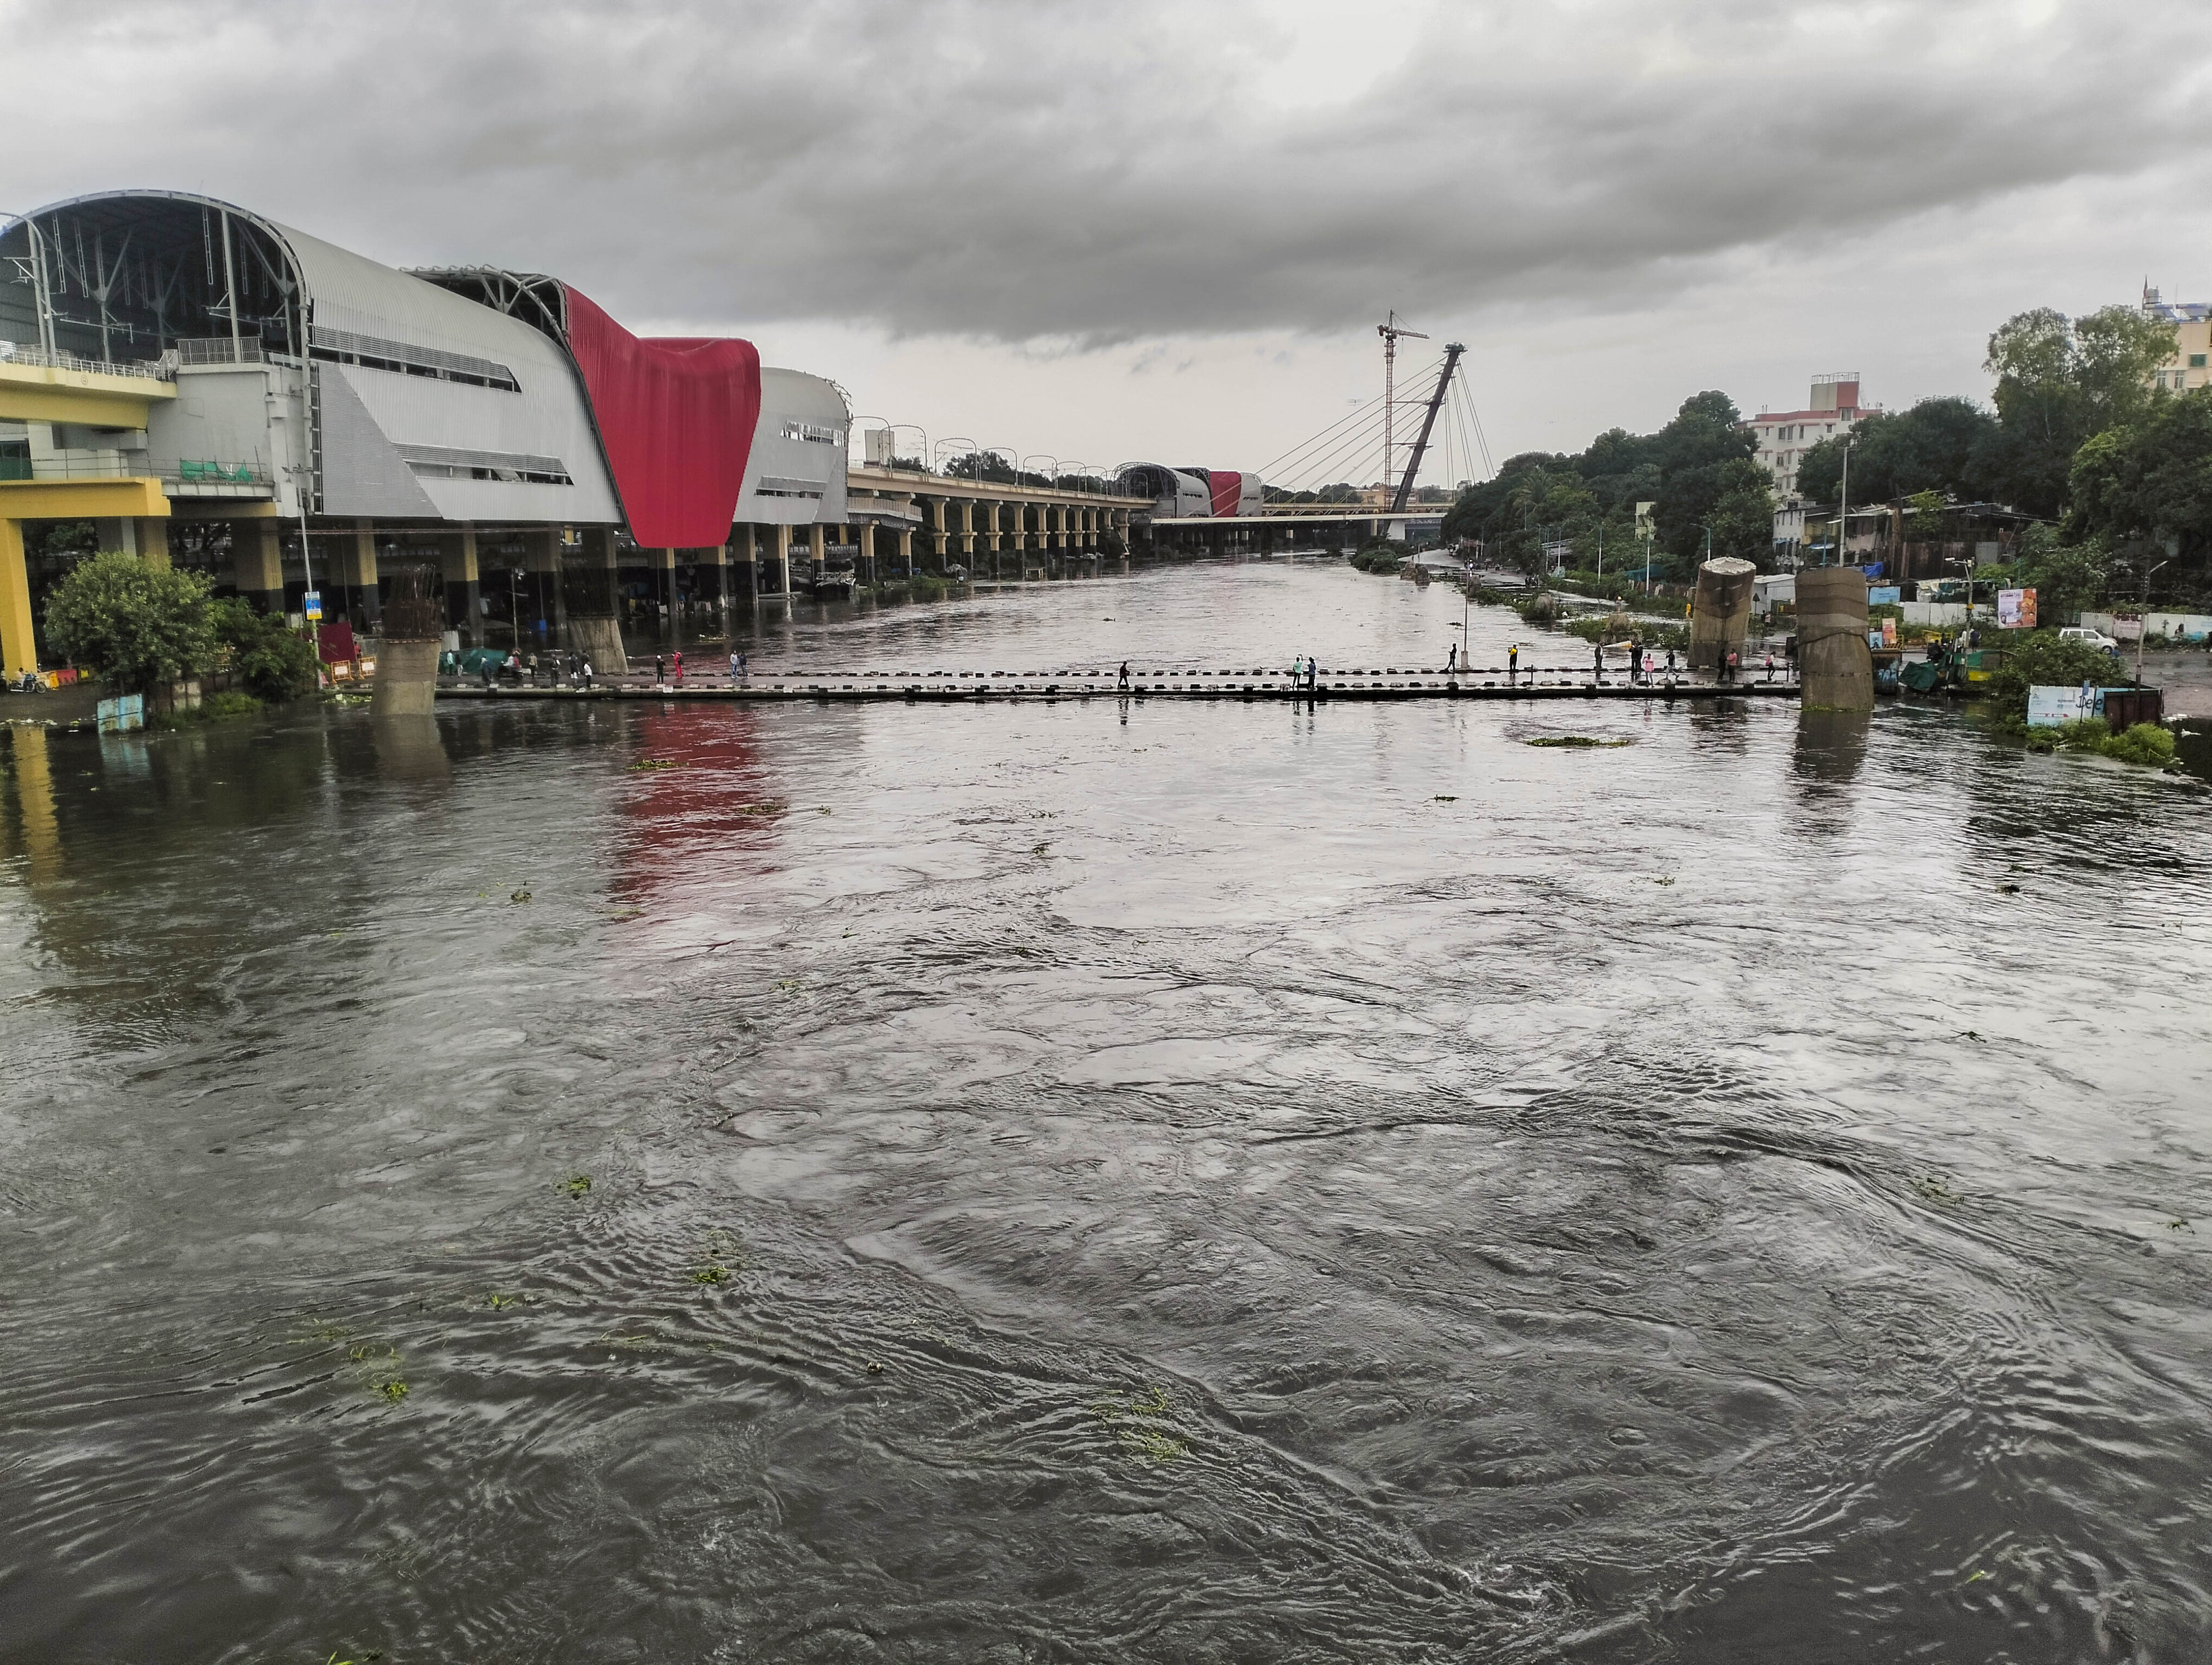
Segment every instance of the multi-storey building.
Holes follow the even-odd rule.
[[[2145,285],[2140,307],[2144,317],[2169,325],[2174,333],[2174,353],[2154,372],[2154,386],[2176,391],[2212,384],[2212,367],[2208,367],[2208,359],[2212,357],[2212,304],[2163,301],[2158,288]]]
[[[1758,440],[1755,459],[1767,473],[1775,498],[1773,538],[1777,547],[1796,552],[1805,542],[1806,506],[1797,489],[1797,471],[1806,451],[1820,441],[1850,431],[1863,417],[1878,411],[1880,407],[1861,405],[1859,372],[1822,374],[1813,378],[1807,409],[1781,412],[1764,411],[1744,424]]]

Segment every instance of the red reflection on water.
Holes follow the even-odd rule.
[[[681,888],[715,887],[769,869],[785,807],[763,762],[757,714],[741,707],[672,705],[647,712],[634,725],[629,786],[621,800],[625,827],[613,851],[611,894],[631,904]]]

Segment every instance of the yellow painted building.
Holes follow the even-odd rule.
[[[2203,303],[2173,303],[2163,301],[2157,288],[2145,288],[2141,306],[2145,316],[2172,326],[2174,336],[2174,353],[2154,372],[2154,386],[2176,392],[2212,384],[2212,306]]]
[[[21,347],[0,361],[0,667],[11,680],[37,665],[24,531],[27,523],[53,520],[112,522],[112,546],[134,549],[149,561],[166,563],[170,503],[146,460],[145,433],[151,406],[176,398],[175,383],[130,366],[102,364]]]

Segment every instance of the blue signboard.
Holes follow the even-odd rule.
[[[1901,586],[1876,586],[1869,588],[1867,597],[1868,603],[1871,606],[1901,604]]]
[[[310,622],[319,621],[322,618],[322,608],[319,593],[311,590],[306,593],[303,599],[303,615]]]

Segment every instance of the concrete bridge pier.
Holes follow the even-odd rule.
[[[1687,663],[1693,669],[1715,669],[1722,665],[1731,651],[1741,652],[1747,639],[1755,568],[1751,561],[1725,555],[1704,562],[1699,570],[1693,600]]]
[[[1802,705],[1805,711],[1861,711],[1871,710],[1875,701],[1864,573],[1856,566],[1802,568],[1796,581]]]
[[[427,718],[434,708],[436,672],[445,622],[445,607],[434,592],[430,568],[410,565],[396,569],[391,576],[393,592],[378,654],[372,704],[373,715],[380,718]]]

